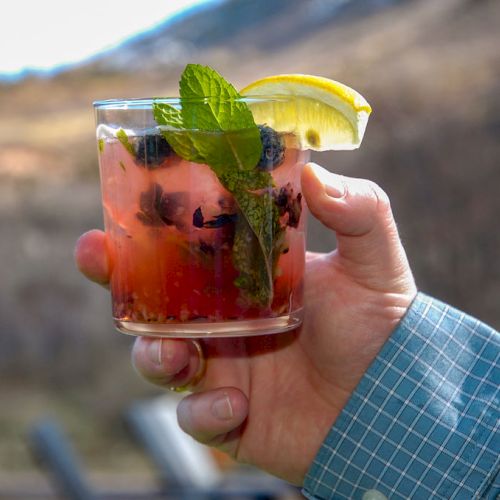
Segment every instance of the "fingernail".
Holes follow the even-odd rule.
[[[318,165],[314,163],[309,163],[314,172],[316,176],[321,182],[324,186],[326,194],[331,197],[336,198],[342,198],[345,194],[345,186],[342,180],[342,176],[330,172]]]
[[[157,340],[152,340],[147,347],[146,350],[147,355],[151,362],[156,365],[162,365],[162,339]]]
[[[229,397],[225,395],[220,398],[215,400],[212,404],[211,409],[213,415],[217,418],[223,420],[230,420],[233,416],[233,411]]]

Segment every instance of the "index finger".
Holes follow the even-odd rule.
[[[101,285],[107,286],[109,282],[111,268],[109,254],[106,241],[106,236],[104,232],[100,230],[92,230],[83,234],[77,241],[75,246],[74,255],[75,261],[78,268],[88,279]]]

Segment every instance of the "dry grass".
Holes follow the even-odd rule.
[[[282,72],[309,72],[333,77],[359,88],[375,109],[362,150],[356,152],[315,155],[315,159],[344,174],[372,178],[388,191],[419,286],[499,327],[500,267],[496,264],[500,245],[498,227],[500,172],[498,168],[500,123],[500,35],[500,3],[492,1],[438,0],[416,0],[347,25],[325,26],[283,49],[264,53],[247,42],[241,52],[232,52],[230,43],[198,54],[198,62],[211,64],[239,86],[263,75]],[[0,257],[2,262],[0,302],[0,469],[24,471],[32,467],[22,439],[31,421],[47,412],[59,414],[93,469],[123,469],[142,460],[124,442],[125,437],[119,425],[120,414],[133,398],[155,394],[156,390],[139,381],[128,363],[129,341],[112,331],[107,293],[84,281],[72,265],[73,243],[84,230],[102,226],[91,101],[104,98],[173,93],[178,73],[173,70],[137,75],[102,73],[83,68],[50,80],[28,80],[17,85],[0,87]],[[313,222],[309,239],[311,247],[320,250],[330,248],[334,239]]]

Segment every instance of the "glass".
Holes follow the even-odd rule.
[[[187,160],[176,154],[153,117],[153,103],[162,102],[179,109],[186,101],[176,98],[101,101],[94,103],[105,229],[111,258],[111,292],[114,323],[118,330],[127,334],[172,337],[214,337],[255,335],[287,331],[300,326],[303,315],[303,283],[305,263],[305,204],[300,192],[300,174],[310,152],[301,150],[293,133],[277,133],[266,126],[259,126],[263,146],[261,159],[255,169],[255,176],[266,171],[270,182],[265,189],[248,190],[239,198],[235,195],[238,185],[223,184],[212,166]],[[249,137],[249,130],[234,130],[226,132],[204,132],[194,128],[174,132],[178,140],[209,134],[209,143],[215,152],[224,140],[237,145]],[[252,234],[247,213],[240,206],[246,199],[259,204],[259,222],[263,235]],[[241,98],[249,105],[269,104],[271,110],[275,101],[291,98],[259,98]],[[208,105],[204,99],[189,103],[196,117],[196,108]]]

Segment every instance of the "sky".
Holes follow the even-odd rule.
[[[138,32],[151,28],[167,18],[195,5],[205,3],[210,0],[86,0],[81,1],[61,0],[19,0],[5,4],[0,17],[0,77],[13,76],[27,69],[50,70],[57,66],[80,61],[105,49],[113,47]]]

